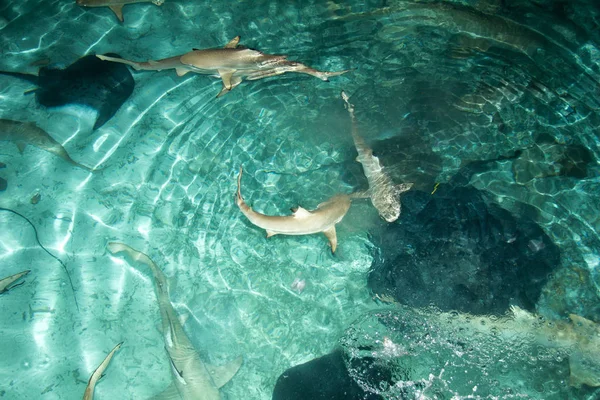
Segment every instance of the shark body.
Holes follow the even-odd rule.
[[[152,270],[155,286],[155,291],[161,315],[165,346],[171,362],[173,378],[173,383],[164,391],[155,398],[160,399],[176,399],[191,400],[195,399],[210,400],[220,400],[219,388],[226,384],[237,372],[241,365],[242,361],[240,357],[225,365],[216,367],[204,364],[186,334],[170,301],[166,277],[148,256],[124,244],[112,242],[108,244],[108,249],[111,254],[125,253],[133,260],[148,266]]]
[[[13,285],[13,283],[30,273],[30,270],[26,270],[16,274],[0,279],[0,294],[4,293],[17,286],[21,285],[22,283],[17,284]]]
[[[112,358],[116,352],[122,346],[123,342],[121,342],[114,347],[92,374],[89,379],[83,398],[83,400],[93,400],[95,386],[100,378],[102,377]]]
[[[469,333],[477,333],[501,335],[508,340],[518,340],[524,338],[533,339],[535,343],[545,347],[563,349],[569,354],[570,375],[569,384],[573,386],[580,386],[584,384],[593,387],[600,387],[600,326],[594,322],[574,314],[570,314],[568,320],[547,321],[535,314],[531,313],[516,306],[511,306],[511,313],[508,317],[496,318],[482,317],[459,313],[441,313],[439,323],[454,326],[461,326]]]
[[[112,10],[119,20],[120,22],[124,22],[123,12],[122,9],[124,5],[138,3],[150,2],[158,6],[162,5],[164,2],[164,0],[76,0],[76,4],[80,6],[87,7],[108,7]]]
[[[5,119],[0,119],[0,141],[7,141],[14,142],[22,153],[27,145],[32,145],[40,149],[58,156],[72,165],[90,172],[92,172],[92,169],[77,162],[72,159],[62,145],[55,140],[45,131],[32,122],[24,122]]]
[[[236,202],[243,214],[249,219],[251,223],[266,230],[268,238],[277,234],[288,235],[305,235],[323,232],[330,242],[332,252],[335,253],[337,246],[337,237],[335,225],[341,221],[350,207],[351,201],[349,195],[337,195],[318,205],[315,210],[309,211],[301,207],[294,210],[292,215],[286,216],[270,216],[255,211],[245,203],[241,193],[241,186],[242,168],[240,168],[238,179]]]
[[[275,55],[265,54],[260,51],[238,46],[240,37],[236,35],[224,48],[196,49],[182,55],[154,61],[137,62],[115,57],[96,55],[102,60],[117,62],[128,65],[137,70],[154,70],[175,69],[178,76],[182,76],[190,72],[207,75],[216,75],[220,77],[223,83],[223,88],[217,97],[224,95],[241,83],[244,78],[248,80],[255,80],[283,74],[287,72],[293,72],[302,73],[314,76],[324,81],[328,81],[329,77],[337,76],[345,73],[350,70],[330,72],[316,70],[301,63],[287,60],[285,55]]]
[[[358,133],[356,121],[354,114],[354,106],[350,103],[347,94],[342,91],[341,95],[344,101],[351,118],[352,126],[352,136],[358,154],[357,161],[361,163],[365,175],[369,185],[369,189],[364,195],[356,194],[352,197],[370,197],[372,204],[378,211],[381,217],[388,222],[394,222],[400,217],[401,209],[400,194],[407,191],[412,187],[413,183],[405,183],[396,185],[384,169],[380,162],[378,157],[374,156],[372,150]]]

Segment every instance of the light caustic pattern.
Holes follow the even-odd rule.
[[[77,107],[50,111],[36,105],[33,96],[22,96],[32,86],[8,77],[0,77],[0,117],[35,122],[61,143],[78,162],[102,168],[93,174],[78,170],[53,156],[28,147],[22,155],[11,143],[3,147],[7,168],[0,171],[9,186],[1,195],[0,205],[16,209],[37,224],[41,243],[65,262],[76,290],[73,294],[61,265],[37,247],[29,226],[14,216],[1,214],[0,249],[6,276],[30,268],[24,284],[1,298],[0,381],[9,398],[70,398],[84,390],[88,376],[115,344],[125,341],[96,389],[98,398],[147,398],[160,392],[171,382],[170,367],[158,328],[159,315],[150,275],[106,254],[108,241],[121,241],[150,255],[169,278],[171,298],[178,313],[190,316],[185,329],[205,361],[219,365],[242,354],[245,364],[222,392],[228,398],[269,398],[277,377],[288,368],[330,352],[358,315],[377,307],[366,287],[366,275],[372,259],[367,229],[383,223],[369,203],[357,201],[338,228],[339,249],[333,257],[323,236],[269,238],[246,221],[234,204],[236,172],[244,165],[244,196],[252,207],[266,214],[286,215],[297,204],[309,209],[335,194],[366,188],[352,143],[350,120],[338,93],[343,89],[352,96],[359,132],[374,148],[395,183],[415,182],[414,190],[433,191],[434,183],[446,181],[468,161],[498,158],[536,146],[546,149],[541,132],[560,145],[581,144],[598,160],[600,152],[597,140],[598,50],[542,11],[519,13],[514,24],[478,2],[476,10],[450,4],[397,1],[385,8],[316,2],[297,9],[291,5],[260,1],[240,14],[213,2],[128,5],[125,24],[120,25],[108,9],[84,9],[68,2],[29,1],[8,3],[1,21],[2,70],[36,73],[39,60],[68,65],[84,54],[115,52],[130,60],[158,59],[200,48],[221,46],[239,33],[247,45],[271,54],[281,54],[323,70],[356,69],[329,82],[291,74],[241,84],[225,97],[214,99],[223,84],[210,76],[178,76],[172,71],[134,73],[136,90],[111,121],[93,133],[93,112]],[[533,205],[535,219],[564,250],[563,270],[576,266],[583,272],[596,266],[599,252],[597,191],[593,163],[584,178],[577,180],[559,168],[530,171],[527,181],[519,169],[540,155],[531,149],[526,162],[500,161],[494,171],[473,176],[472,184],[493,194],[500,205],[514,212]],[[447,379],[459,366],[480,375],[481,361],[465,366],[456,352],[459,346],[433,328],[432,334],[448,345],[435,347],[410,336],[412,347],[391,335],[388,339],[358,330],[353,339],[388,353],[379,360],[384,364],[414,362],[415,369],[432,364],[414,355],[434,349],[444,356],[443,368],[409,376],[400,367],[384,391],[392,397],[435,386],[446,395],[470,396],[492,390],[494,373],[501,385],[512,380],[514,371],[486,369],[489,379],[474,392],[464,381],[455,387]],[[584,313],[574,297],[542,298],[541,309],[554,317],[570,312]],[[538,353],[558,376],[565,365],[538,348]],[[481,354],[496,355],[505,344],[481,341]],[[552,284],[566,294],[580,281],[560,280],[560,272]],[[564,388],[545,388],[530,396],[548,399],[538,393],[561,393]],[[351,371],[367,390],[373,387],[355,370]],[[542,162],[566,166],[561,155]],[[518,372],[535,381],[527,363]],[[35,206],[29,200],[38,192],[42,196]]]

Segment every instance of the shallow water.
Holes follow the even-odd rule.
[[[599,146],[600,10],[591,3],[561,10],[551,2],[462,2],[339,2],[220,2],[166,1],[164,5],[140,4],[124,6],[125,24],[120,24],[108,8],[82,8],[70,1],[8,1],[1,5],[0,69],[35,73],[39,59],[64,66],[87,54],[114,52],[133,60],[161,59],[199,48],[221,47],[238,34],[243,45],[329,71],[353,68],[352,72],[325,82],[309,76],[293,74],[242,83],[226,96],[215,98],[222,84],[217,78],[192,74],[179,77],[172,71],[133,71],[136,90],[115,116],[99,130],[92,131],[96,114],[80,107],[49,110],[37,105],[33,96],[22,95],[32,85],[0,75],[0,118],[35,122],[63,145],[75,161],[102,169],[93,175],[29,145],[21,155],[14,144],[2,142],[0,176],[8,181],[8,189],[0,194],[0,205],[26,215],[37,227],[40,242],[67,265],[75,291],[61,265],[38,247],[31,226],[13,214],[0,213],[2,277],[31,268],[23,285],[0,297],[0,397],[11,399],[64,399],[82,396],[88,376],[116,343],[125,341],[96,390],[97,399],[148,398],[164,389],[172,378],[160,331],[156,300],[149,272],[107,254],[108,241],[121,241],[148,254],[169,276],[171,298],[177,311],[189,315],[186,330],[205,361],[219,365],[242,354],[245,362],[237,375],[220,391],[226,399],[270,399],[276,380],[286,369],[330,352],[354,320],[368,311],[381,308],[366,285],[373,254],[369,232],[384,225],[368,201],[356,201],[338,228],[339,249],[333,257],[323,235],[265,238],[264,231],[251,225],[237,209],[234,198],[238,168],[244,165],[243,195],[253,207],[267,214],[285,214],[298,203],[309,210],[336,193],[350,193],[364,183],[350,134],[350,121],[339,95],[343,88],[354,103],[362,135],[376,147],[396,182],[415,182],[414,190],[433,191],[436,183],[449,181],[466,163],[528,151],[531,162],[500,161],[495,169],[473,175],[471,185],[488,193],[502,208],[531,217],[562,250],[561,260],[537,306],[538,313],[558,319],[572,312],[598,322],[599,203],[597,199]],[[582,177],[574,175],[540,138],[543,133],[559,146],[578,145],[591,156]],[[566,382],[558,382],[565,389],[543,392],[544,385],[517,385],[513,394],[546,399],[569,392],[573,398],[594,398],[593,389],[570,393]],[[306,288],[300,294],[291,287],[296,278],[305,280]],[[36,205],[29,201],[37,192],[42,196]]]

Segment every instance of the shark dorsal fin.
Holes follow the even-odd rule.
[[[123,4],[117,4],[115,5],[110,5],[109,7],[114,13],[116,15],[120,22],[124,22],[123,11],[122,12],[123,6]]]
[[[229,42],[223,47],[225,48],[235,48],[237,47],[240,40],[240,36],[239,35],[235,37]]]
[[[305,218],[311,216],[312,214],[311,212],[299,206],[297,208],[293,210],[293,214],[295,218]]]
[[[241,356],[230,362],[220,366],[208,366],[208,370],[216,387],[220,388],[232,379],[239,369],[241,365],[243,360]]]

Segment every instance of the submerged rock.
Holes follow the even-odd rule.
[[[368,284],[374,294],[414,307],[435,306],[442,310],[454,310],[479,314],[504,314],[511,304],[532,311],[548,276],[560,262],[559,249],[536,223],[526,216],[517,217],[488,200],[483,193],[474,188],[444,184],[433,195],[419,191],[410,191],[402,197],[403,214],[396,223],[388,225],[372,235],[374,243],[378,249],[371,267]]]
[[[273,400],[303,400],[307,399],[316,400],[376,400],[382,397],[366,392],[350,377],[343,360],[341,350],[337,350],[332,353],[286,370],[278,379],[273,392]]]
[[[0,177],[0,191],[5,191],[7,188],[7,181],[4,179]]]

